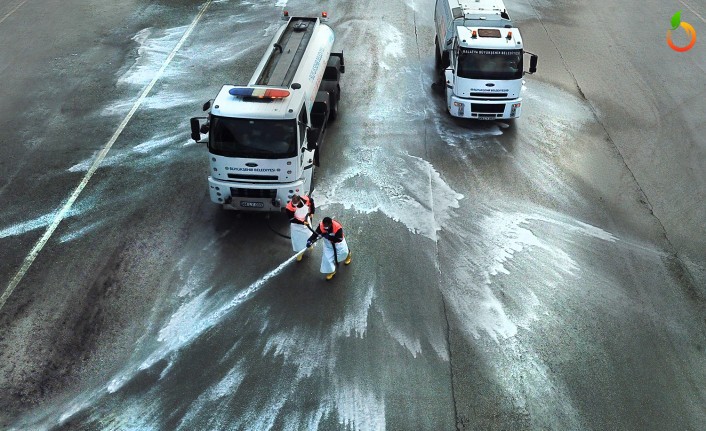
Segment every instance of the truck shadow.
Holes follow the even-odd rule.
[[[441,143],[462,150],[467,156],[483,158],[488,157],[494,158],[506,156],[514,151],[516,143],[519,137],[517,132],[521,124],[516,120],[492,120],[488,121],[453,117],[448,112],[444,95],[433,88],[428,108],[429,112],[428,120],[432,125],[429,130],[435,130]]]

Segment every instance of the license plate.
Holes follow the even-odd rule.
[[[495,120],[496,118],[496,116],[492,115],[479,115],[478,118],[480,120]]]
[[[255,202],[245,201],[241,201],[240,204],[241,207],[254,208],[262,208],[264,207],[264,203],[262,202]]]

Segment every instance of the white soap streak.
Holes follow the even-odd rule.
[[[283,327],[275,333],[269,335],[262,354],[281,357],[286,364],[293,364],[296,368],[295,378],[287,383],[287,390],[271,392],[268,407],[256,412],[250,412],[249,417],[266,416],[268,411],[278,410],[280,400],[290,396],[292,388],[297,389],[302,382],[314,379],[324,379],[329,389],[323,393],[318,408],[305,417],[299,412],[288,414],[284,420],[284,429],[319,429],[323,418],[336,414],[341,424],[352,430],[385,429],[385,412],[384,399],[378,386],[363,386],[355,382],[345,381],[340,378],[342,364],[335,352],[340,352],[349,337],[365,338],[368,324],[369,315],[375,299],[375,284],[370,282],[366,291],[360,293],[347,303],[345,314],[330,326],[330,330],[324,327],[317,329],[297,327]],[[390,335],[402,345],[417,353],[421,352],[421,347],[409,337],[385,325]],[[261,429],[254,426],[247,429]]]
[[[143,110],[152,110],[171,111],[175,108],[190,106],[194,107],[198,106],[200,101],[204,101],[197,97],[196,94],[176,94],[166,91],[163,93],[154,94],[145,100],[142,106]],[[127,99],[118,100],[103,108],[102,114],[106,116],[118,115],[130,108],[134,101]]]
[[[506,266],[507,262],[513,259],[516,253],[534,248],[533,255],[539,250],[545,251],[549,257],[548,261],[552,262],[555,266],[561,268],[568,274],[573,274],[578,268],[577,264],[566,252],[542,239],[537,238],[527,226],[530,222],[539,220],[547,222],[552,222],[544,217],[525,214],[510,214],[496,213],[482,221],[483,236],[493,246],[489,255],[491,262],[484,272],[488,284],[492,283],[492,278],[499,274],[510,274],[510,270]],[[581,232],[578,227],[570,226],[570,230]],[[605,237],[613,237],[606,233],[601,239]]]
[[[97,229],[105,223],[104,219],[91,223],[76,230],[63,235],[59,238],[59,242],[63,243],[72,241],[82,237],[87,234]]]
[[[375,298],[374,285],[370,283],[366,289],[365,296],[356,296],[357,303],[353,303],[351,309],[348,309],[342,321],[338,321],[332,326],[331,331],[334,335],[341,337],[347,337],[364,338],[368,327],[368,319],[371,307]]]
[[[54,220],[58,212],[52,212],[23,222],[17,223],[0,230],[0,238],[3,238],[22,235],[22,234],[49,226]],[[81,215],[88,211],[94,204],[96,200],[91,198],[75,206],[68,210],[64,216],[65,219]]]
[[[405,5],[411,9],[412,9],[413,12],[418,12],[418,9],[416,3],[415,4],[414,0],[404,0]]]
[[[619,241],[614,235],[602,229],[561,214],[538,208],[536,213],[507,212],[492,210],[487,215],[479,218],[478,231],[473,229],[469,232],[474,248],[472,255],[459,255],[454,286],[444,286],[444,294],[449,298],[447,302],[461,318],[464,328],[471,337],[478,339],[485,333],[497,342],[514,337],[518,332],[518,327],[529,328],[541,313],[542,305],[533,288],[556,289],[565,284],[565,279],[578,277],[581,271],[581,265],[572,255],[572,250],[578,247],[573,239],[583,237],[613,243]],[[512,316],[508,315],[499,294],[510,294],[515,302],[523,304],[522,311]],[[507,276],[518,277],[522,281],[510,292],[505,292],[501,285],[496,287],[496,279]],[[529,266],[541,273],[541,279],[527,278],[526,274],[514,274],[515,267],[524,273]],[[581,256],[587,248],[585,241],[581,241]],[[465,240],[460,238],[458,247],[465,248]],[[464,226],[458,225],[454,231],[462,231]],[[544,233],[540,237],[536,231]]]
[[[194,401],[180,421],[177,429],[197,429],[198,424],[193,422],[204,417],[217,418],[227,407],[228,400],[233,397],[245,378],[245,364],[241,361],[234,367],[218,382],[201,395]]]
[[[252,409],[244,413],[232,427],[231,429],[245,429],[254,431],[259,430],[267,431],[271,430],[284,405],[291,394],[291,387],[290,390],[290,394],[276,398],[272,402],[261,409]]]
[[[326,334],[320,333],[316,333],[312,334],[311,331],[301,327],[297,327],[287,331],[281,331],[275,334],[269,336],[262,355],[266,355],[271,352],[275,355],[283,357],[287,363],[292,363],[296,365],[297,369],[297,381],[309,377],[317,370],[325,368],[328,363],[329,357],[328,353],[332,347],[330,342],[328,342]]]
[[[443,141],[451,147],[455,157],[471,165],[470,173],[479,184],[492,186],[481,170],[475,170],[476,165],[483,167],[485,158],[507,158],[511,164],[515,164],[518,173],[535,188],[543,190],[554,199],[569,205],[584,201],[577,188],[566,180],[566,167],[557,162],[556,154],[579,135],[580,128],[592,121],[593,116],[587,105],[581,100],[570,94],[545,84],[531,81],[523,94],[525,110],[522,118],[509,127],[517,128],[522,133],[521,148],[509,149],[498,136],[503,134],[508,126],[501,122],[467,123],[444,116],[435,116],[434,121],[436,131]]]
[[[555,429],[576,430],[589,428],[582,420],[580,412],[572,403],[572,392],[562,380],[554,377],[556,373],[547,366],[547,361],[542,358],[543,354],[537,352],[532,346],[528,346],[516,338],[508,341],[499,354],[494,354],[493,359],[485,362],[488,366],[488,372],[506,398],[512,399],[517,409],[525,413],[531,422],[530,429]]]
[[[179,260],[176,265],[177,270],[182,274],[187,274],[181,278],[184,280],[179,289],[178,296],[182,298],[190,295],[194,292],[203,287],[204,281],[209,278],[209,274],[213,274],[217,265],[216,260],[212,259],[199,259],[195,262],[190,262],[192,255],[187,255]],[[215,249],[216,245],[230,234],[232,230],[228,229],[216,236],[211,238],[201,249],[202,252],[211,252]]]
[[[384,431],[386,428],[385,413],[385,400],[366,388],[356,383],[340,383],[336,385],[336,406],[339,417],[339,423],[354,430],[379,431]]]
[[[133,402],[122,408],[120,412],[114,413],[102,418],[94,418],[100,425],[100,431],[160,431],[160,428],[152,424],[161,407],[156,393],[153,397],[145,401],[137,402]]]
[[[171,317],[169,321],[159,332],[157,341],[161,343],[146,360],[141,363],[137,369],[133,367],[128,369],[109,383],[106,388],[109,393],[113,393],[117,391],[139,371],[147,369],[173,352],[179,351],[205,332],[216,325],[231,311],[252,297],[272,278],[276,276],[289,264],[295,260],[296,255],[294,255],[245,289],[238,292],[232,300],[224,305],[216,300],[208,300],[209,289],[203,292],[179,308]],[[229,290],[233,288],[225,288]]]
[[[335,352],[345,339],[351,337],[364,338],[367,330],[369,313],[374,297],[374,286],[370,285],[364,295],[357,295],[346,309],[345,315],[331,325],[331,329],[322,328],[313,331],[309,328],[296,327],[292,328],[286,327],[268,336],[263,352],[263,356],[270,354],[283,357],[286,363],[296,366],[296,380],[300,381],[315,374],[336,375],[336,369]]]
[[[385,70],[390,70],[394,68],[385,62],[386,59],[399,59],[403,57],[405,53],[405,38],[402,32],[388,22],[384,21],[380,23],[376,23],[376,31],[380,39],[380,45],[382,48],[382,57],[379,61],[380,67]]]
[[[445,182],[429,162],[414,156],[397,154],[381,147],[368,147],[356,150],[358,163],[347,166],[337,177],[333,178],[317,190],[317,204],[324,206],[334,204],[340,204],[347,208],[363,213],[381,212],[390,218],[405,225],[410,232],[436,240],[443,223],[451,218],[452,209],[458,208],[463,195],[456,192]],[[359,190],[367,190],[367,193],[361,194]],[[428,194],[431,183],[432,195]],[[430,173],[430,177],[419,173]],[[430,196],[435,200],[429,203]]]
[[[392,325],[387,325],[386,329],[391,337],[396,341],[403,347],[409,351],[415,359],[416,357],[422,353],[421,343],[420,339],[412,336],[404,332],[402,329]]]
[[[478,339],[485,333],[497,342],[513,337],[517,334],[518,328],[505,312],[502,302],[497,298],[495,293],[487,286],[474,286],[467,283],[473,278],[469,277],[465,278],[465,282],[459,282],[457,286],[446,288],[444,294],[450,300],[446,301],[459,317],[464,330],[474,339]],[[460,274],[456,277],[463,277],[468,274]],[[463,273],[464,269],[457,270]]]
[[[435,130],[439,137],[448,145],[454,147],[459,147],[465,151],[484,148],[488,145],[488,140],[503,134],[501,129],[496,122],[473,123],[468,125],[469,127],[461,127],[448,115],[434,115],[433,119]]]
[[[287,5],[288,1],[289,0],[278,0],[276,4],[274,5],[277,7],[285,7]]]
[[[25,233],[31,231],[48,226],[55,217],[55,213],[49,213],[24,222],[20,222],[0,230],[0,238],[4,238],[12,236],[17,236]]]
[[[198,265],[195,265],[188,270],[185,282],[181,286],[178,293],[178,297],[185,297],[192,294],[196,291],[203,286],[203,280],[207,279],[206,274],[211,270],[202,267]]]
[[[159,134],[154,136],[149,140],[135,146],[130,150],[115,151],[113,155],[103,160],[102,167],[115,166],[123,167],[127,166],[140,167],[153,165],[159,162],[172,160],[174,156],[180,154],[181,148],[176,144],[185,137],[187,130],[185,126],[179,126],[177,130],[167,134]],[[90,158],[74,165],[67,170],[70,172],[77,172],[86,171],[90,168],[93,158]]]
[[[535,132],[541,132],[541,130],[554,128],[560,131],[577,130],[584,124],[593,120],[593,114],[586,102],[574,95],[550,85],[537,81],[533,81],[523,88],[523,97],[533,105],[532,117],[539,121],[523,124],[523,129],[528,126]],[[548,143],[553,147],[563,144],[561,140],[552,140]]]
[[[326,403],[320,405],[315,411],[307,413],[299,411],[293,411],[286,415],[284,419],[284,424],[282,431],[316,430],[320,429],[320,424],[325,415],[332,411],[331,407]]]
[[[124,73],[118,79],[118,84],[127,84],[142,87],[150,82],[159,69],[161,65],[169,55],[175,45],[186,31],[189,26],[182,26],[163,30],[149,28],[143,29],[132,38],[138,45],[138,55],[133,65]],[[172,68],[162,76],[165,78],[180,73],[179,68]]]
[[[186,106],[199,106],[203,98],[199,93],[179,85],[178,81],[193,71],[188,65],[209,65],[215,67],[221,64],[227,64],[248,53],[262,39],[265,34],[272,31],[272,24],[262,31],[244,33],[242,24],[247,23],[250,18],[239,15],[229,15],[222,19],[210,18],[210,25],[221,30],[222,34],[229,34],[233,36],[228,43],[217,43],[210,41],[200,44],[194,44],[186,47],[174,58],[174,66],[164,73],[162,90],[153,93],[145,99],[142,105],[142,110],[160,110],[167,111]],[[185,28],[182,26],[166,29],[147,28],[140,31],[132,38],[137,45],[137,56],[134,62],[127,70],[123,68],[117,80],[119,86],[134,87],[144,86],[158,69],[171,48],[179,39]],[[102,114],[107,116],[120,115],[127,111],[135,101],[131,97],[113,102],[104,108]]]
[[[236,392],[238,388],[243,381],[245,376],[243,363],[241,362],[236,365],[220,382],[213,387],[208,396],[211,401],[219,399]]]
[[[59,421],[60,424],[63,423],[74,415],[83,410],[91,405],[92,401],[92,397],[88,397],[84,395],[80,400],[77,400],[67,407],[64,413],[60,416]]]

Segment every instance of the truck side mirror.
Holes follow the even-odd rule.
[[[194,117],[190,119],[191,133],[191,137],[195,142],[200,143],[204,143],[208,141],[201,141],[201,134],[208,134],[210,130],[210,124],[207,117]],[[205,123],[200,124],[202,120]]]
[[[199,119],[195,117],[190,119],[191,131],[191,139],[192,139],[197,142],[200,140],[201,136],[199,120]]]
[[[447,46],[451,45],[453,41],[453,38],[451,38],[447,40],[445,44]]]
[[[202,108],[202,109],[204,112],[209,110],[211,106],[211,100],[205,102]]]
[[[310,152],[316,149],[318,140],[320,133],[320,129],[316,128],[308,128],[307,131],[307,148]]]
[[[537,55],[532,54],[530,60],[530,64],[529,73],[532,74],[536,72],[537,71],[537,67],[538,57]]]

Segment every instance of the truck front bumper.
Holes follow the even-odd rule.
[[[290,183],[271,184],[255,183],[247,183],[224,181],[208,177],[210,195],[212,202],[222,205],[224,209],[232,210],[265,212],[282,211],[294,193],[301,193],[304,181],[300,180]]]
[[[510,100],[484,100],[460,98],[456,96],[451,96],[448,107],[449,113],[453,116],[463,118],[467,118],[483,120],[510,119],[520,117],[521,112],[522,98]]]

